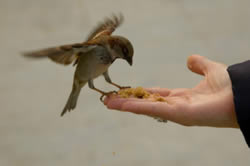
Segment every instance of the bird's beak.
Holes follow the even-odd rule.
[[[129,64],[131,67],[133,63],[133,61],[132,57],[128,57],[127,59],[126,57],[126,60]]]

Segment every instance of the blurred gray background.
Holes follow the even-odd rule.
[[[68,165],[109,166],[143,165],[148,166],[156,165],[187,166],[199,165],[208,166],[233,166],[237,165],[246,166],[250,163],[249,150],[240,131],[236,129],[222,129],[202,127],[185,127],[172,123],[159,123],[150,118],[121,112],[108,110],[99,100],[99,94],[85,87],[80,96],[77,109],[62,118],[59,115],[70,93],[74,68],[70,66],[66,67],[54,64],[49,60],[34,61],[28,60],[20,56],[19,52],[46,47],[83,41],[91,29],[105,17],[121,11],[125,17],[125,23],[114,33],[126,36],[135,45],[134,67],[129,67],[125,61],[117,60],[110,69],[110,74],[114,81],[123,85],[151,87],[156,86],[172,88],[185,87],[189,88],[194,86],[203,78],[190,72],[186,67],[186,58],[192,54],[200,54],[209,58],[229,65],[249,59],[250,47],[250,1],[222,0],[211,0],[207,1],[199,0],[104,0],[100,1],[92,0],[0,0],[0,40],[1,58],[0,73],[1,77],[0,86],[0,101],[1,105],[0,118],[0,166],[21,166]],[[95,82],[97,87],[107,90],[114,89],[100,77]]]

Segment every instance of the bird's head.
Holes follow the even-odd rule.
[[[112,36],[112,40],[111,45],[113,46],[111,46],[113,50],[115,53],[116,58],[120,58],[126,60],[131,66],[133,63],[133,58],[134,50],[132,45],[130,41],[127,39],[121,36]]]

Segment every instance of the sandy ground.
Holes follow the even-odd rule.
[[[187,1],[183,0],[104,0],[100,1],[94,0],[42,0],[38,1],[30,0],[0,0],[0,47],[1,51],[0,72],[0,101],[1,105],[0,118],[0,166],[29,166],[60,165],[117,166],[137,165],[150,166],[154,165],[161,166],[165,165],[178,166],[182,165],[189,166],[197,165],[210,166],[233,166],[237,165],[246,166],[250,163],[249,150],[240,131],[236,129],[222,129],[202,127],[185,127],[172,123],[164,124],[147,117],[107,110],[99,100],[99,94],[85,87],[80,96],[78,106],[76,110],[62,118],[59,115],[65,103],[71,89],[72,79],[74,68],[57,65],[48,60],[36,61],[27,60],[20,56],[20,52],[44,47],[83,41],[90,30],[96,23],[112,13],[122,12],[125,16],[125,24],[114,33],[130,38],[135,48],[134,66],[130,67],[123,61],[117,60],[110,70],[110,74],[114,81],[123,85],[153,87],[158,86],[171,88],[184,87],[190,88],[203,78],[191,73],[186,67],[186,60],[189,55],[197,53],[228,65],[249,59],[250,45],[250,18],[249,1],[218,0],[203,1],[191,0]],[[113,89],[101,78],[95,81],[97,87],[108,90]]]

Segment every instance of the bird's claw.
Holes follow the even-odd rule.
[[[128,89],[132,87],[130,86],[120,86],[119,88],[120,90],[124,89]]]
[[[104,102],[103,98],[104,96],[108,96],[113,94],[117,94],[119,92],[115,91],[111,91],[109,92],[103,93],[100,98],[100,101],[103,102]]]

